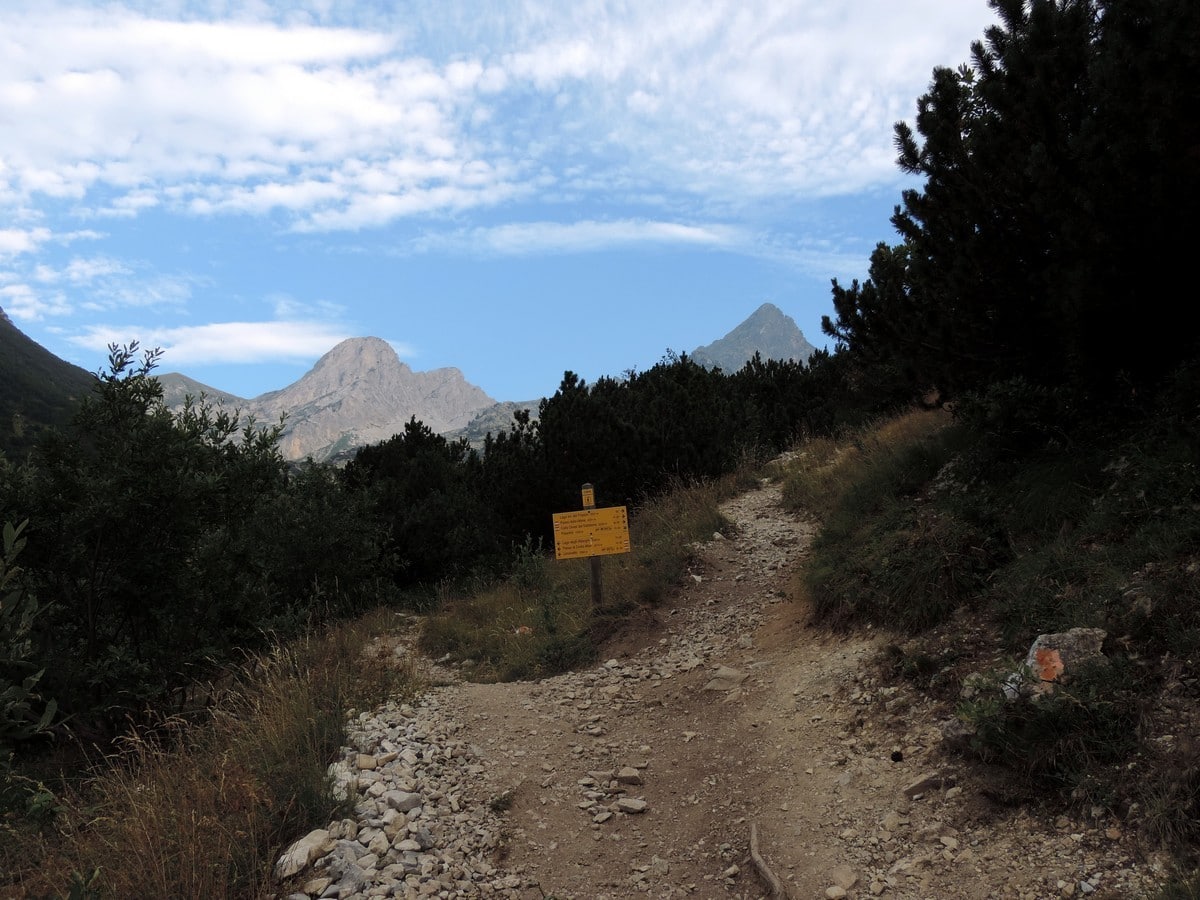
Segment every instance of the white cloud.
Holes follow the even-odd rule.
[[[51,237],[51,231],[45,227],[32,229],[0,229],[0,257],[7,256],[14,256],[34,252]]]
[[[677,189],[722,198],[841,194],[896,178],[890,139],[893,121],[912,114],[915,96],[927,84],[932,65],[964,59],[986,16],[983,2],[948,5],[937,0],[831,5],[814,2],[739,2],[719,0],[699,9],[689,4],[635,5],[624,20],[603,15],[603,7],[586,4],[563,24],[538,29],[538,45],[508,58],[509,70],[548,95],[572,94],[562,117],[599,139],[600,145],[631,159],[626,168]],[[576,136],[560,122],[557,131],[571,135],[554,150],[567,153]]]
[[[182,308],[190,297],[197,278],[185,275],[173,275],[150,272],[146,264],[119,260],[105,255],[74,256],[62,264],[36,262],[12,269],[0,269],[0,304],[13,318],[31,322],[41,321],[49,317],[61,318],[83,313],[107,312],[125,308]],[[46,236],[43,240],[63,244],[94,237],[94,232],[72,232]]]
[[[164,351],[162,361],[164,368],[198,364],[291,362],[310,360],[325,353],[337,343],[351,336],[341,329],[324,322],[296,321],[269,321],[265,322],[228,322],[185,327],[165,328],[130,326],[92,326],[67,339],[74,345],[99,352],[112,343],[125,343],[135,339],[145,348],[159,347]]]
[[[275,316],[278,320],[301,319],[315,319],[319,318],[336,319],[344,315],[347,310],[344,305],[325,300],[321,300],[311,303],[303,302],[290,295],[282,293],[275,293],[266,298],[272,308]]]
[[[88,258],[79,257],[72,259],[61,273],[62,277],[67,281],[73,284],[89,284],[101,279],[124,278],[132,274],[132,270],[126,264],[114,259],[102,256]]]
[[[0,130],[0,199],[35,204],[46,198],[71,198],[100,215],[128,217],[154,205],[201,214],[283,212],[302,229],[353,229],[385,225],[398,219],[455,213],[565,187],[604,200],[603,185],[625,185],[625,198],[673,192],[697,202],[731,205],[850,192],[896,178],[889,130],[894,120],[910,115],[935,63],[956,63],[991,16],[983,1],[899,0],[833,5],[815,0],[723,0],[624,5],[585,0],[566,6],[554,0],[515,0],[482,10],[473,4],[412,5],[391,10],[312,2],[272,18],[271,4],[164,0],[123,6],[24,3],[0,12],[6,52],[0,55],[0,119],[16,126]]]
[[[59,285],[74,290],[77,300],[69,305],[65,299],[56,303],[57,315],[80,309],[94,312],[130,307],[147,307],[182,306],[191,296],[194,279],[188,276],[153,274],[143,274],[144,266],[100,255],[91,257],[74,257],[61,267],[44,264],[37,264],[29,274],[30,280],[42,285]]]
[[[29,284],[17,282],[0,286],[0,307],[14,319],[32,322],[40,321],[48,317],[58,317],[70,314],[74,309],[60,290],[37,290]]]
[[[611,221],[587,220],[569,223],[543,221],[507,224],[440,235],[429,235],[416,242],[418,251],[447,250],[488,255],[515,256],[555,253],[581,253],[643,245],[682,245],[730,249],[741,244],[744,239],[737,229],[723,225],[691,225],[665,221],[625,220]]]
[[[286,26],[269,24],[154,20],[120,8],[104,13],[76,9],[50,14],[0,15],[0,26],[14,52],[0,57],[0,118],[20,125],[0,134],[0,193],[36,202],[39,197],[85,199],[95,188],[116,188],[117,199],[93,205],[95,214],[126,217],[164,202],[200,213],[285,211],[302,218],[309,212],[348,209],[372,188],[358,183],[344,167],[347,160],[376,168],[403,161],[421,172],[420,193],[455,197],[452,209],[471,197],[457,190],[456,176],[469,174],[478,158],[457,124],[485,73],[479,62],[455,62],[443,67],[421,57],[404,58],[393,53],[397,36],[359,30]]]

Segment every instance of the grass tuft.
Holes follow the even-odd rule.
[[[199,723],[175,717],[121,739],[116,754],[103,760],[86,783],[60,797],[59,837],[49,841],[32,833],[13,833],[0,854],[0,867],[17,875],[12,885],[30,896],[68,894],[86,883],[92,895],[230,898],[263,896],[274,860],[290,840],[341,811],[330,792],[326,770],[343,741],[346,710],[414,691],[417,683],[413,669],[390,653],[390,644],[371,640],[395,620],[390,613],[380,612],[247,661],[218,699],[206,721]],[[57,858],[57,867],[44,864],[48,854]]]

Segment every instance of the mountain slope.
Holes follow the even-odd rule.
[[[717,367],[728,373],[736,372],[757,353],[764,359],[807,361],[816,348],[808,342],[794,320],[771,303],[764,303],[749,317],[724,337],[710,344],[697,348],[692,354],[693,361],[708,367]]]
[[[15,326],[0,308],[0,449],[11,455],[23,454],[36,440],[38,434],[48,426],[61,426],[69,422],[80,400],[89,394],[96,383],[94,375],[59,358],[29,338]]]
[[[207,402],[223,406],[228,409],[247,409],[252,401],[237,396],[206,385],[181,373],[173,372],[156,376],[163,389],[163,401],[169,408],[176,409],[182,406],[187,396],[191,396],[197,402],[203,394]]]

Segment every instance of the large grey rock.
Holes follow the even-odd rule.
[[[387,806],[399,812],[407,812],[423,804],[423,799],[421,795],[417,793],[401,791],[387,791],[382,798]]]
[[[276,878],[282,880],[290,877],[302,871],[318,858],[331,850],[334,844],[327,829],[315,829],[291,845],[280,858],[275,867]]]
[[[1026,657],[1025,665],[1037,680],[1044,682],[1054,682],[1086,662],[1103,658],[1102,646],[1107,634],[1104,630],[1097,628],[1074,628],[1064,633],[1041,634],[1032,644]]]

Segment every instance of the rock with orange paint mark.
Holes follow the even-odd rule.
[[[1075,628],[1066,632],[1040,635],[1031,646],[1026,658],[1025,664],[1036,683],[1045,688],[1061,681],[1086,662],[1105,659],[1102,648],[1107,632],[1098,628]]]
[[[1064,671],[1064,664],[1060,652],[1053,648],[1040,648],[1031,652],[1034,660],[1031,670],[1035,678],[1044,682],[1050,682],[1057,681]]]

